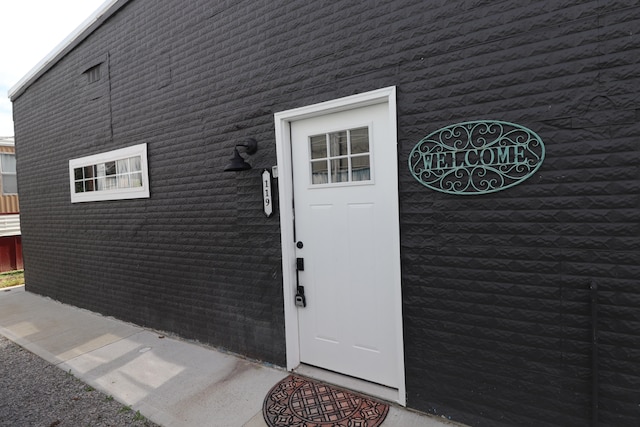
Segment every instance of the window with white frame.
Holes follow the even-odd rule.
[[[17,185],[16,166],[16,162],[15,155],[11,153],[0,153],[0,176],[2,187],[2,195],[17,194]]]
[[[149,188],[147,158],[147,144],[140,144],[134,146],[70,160],[69,167],[71,198],[72,203],[93,201],[142,198],[149,198]]]

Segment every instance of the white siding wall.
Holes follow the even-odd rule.
[[[10,214],[8,215],[0,215],[0,237],[16,235],[21,235],[20,222],[19,214]]]

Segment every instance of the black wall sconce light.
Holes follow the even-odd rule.
[[[252,168],[250,164],[248,164],[240,154],[237,147],[245,147],[245,152],[249,155],[253,155],[257,150],[257,142],[254,138],[249,138],[246,143],[242,144],[238,144],[234,147],[234,151],[233,156],[224,171],[231,172],[239,171],[248,170]]]

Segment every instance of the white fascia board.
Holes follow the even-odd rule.
[[[7,146],[14,147],[15,145],[15,141],[14,137],[0,137],[0,146]]]

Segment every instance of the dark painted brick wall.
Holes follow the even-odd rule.
[[[640,417],[640,112],[640,6],[637,1],[297,1],[131,1],[14,101],[24,250],[28,289],[70,303],[191,338],[281,365],[285,362],[278,216],[268,219],[261,213],[260,170],[275,164],[274,112],[392,85],[398,88],[400,191],[406,367],[409,406],[477,426],[585,426],[592,420],[592,365],[590,285],[597,285],[599,313],[598,389],[600,426],[636,426]],[[412,148],[425,135],[447,124],[478,119],[507,120],[531,128],[544,139],[548,157],[535,176],[515,187],[492,195],[459,197],[433,192],[413,180],[405,163]],[[151,199],[69,204],[68,159],[145,142],[149,144]],[[261,143],[251,172],[230,175],[222,172],[234,144],[251,135]],[[88,88],[81,73],[98,60],[108,66],[108,78],[99,89]]]

